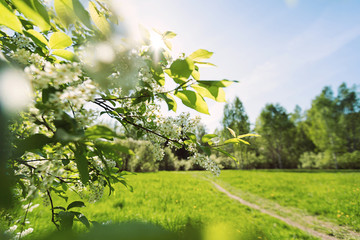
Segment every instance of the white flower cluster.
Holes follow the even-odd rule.
[[[156,126],[156,131],[167,138],[176,140],[180,143],[183,143],[186,138],[184,138],[186,133],[195,133],[196,127],[200,122],[200,117],[191,118],[189,113],[181,113],[180,115],[174,118],[172,117],[165,117],[157,115],[155,119]],[[194,154],[188,159],[191,161],[210,171],[215,175],[220,175],[220,169],[218,165],[212,160],[209,157],[199,153],[197,147],[195,143],[191,143],[187,145],[187,150]],[[158,136],[154,135],[150,133],[148,136],[149,140],[153,142],[154,147],[153,150],[157,160],[161,160],[164,155],[164,145],[167,140]],[[170,147],[178,147],[173,142],[169,141],[166,144]],[[156,111],[150,112],[150,116],[156,113]]]
[[[33,64],[36,66],[41,67],[45,62],[44,58],[42,58],[39,54],[35,53],[31,53],[31,52],[25,49],[21,48],[14,52],[13,51],[9,53],[9,56],[14,60],[21,64],[26,65]]]
[[[126,43],[118,43],[114,40],[105,42],[101,42],[87,47],[80,51],[78,54],[90,72],[109,72],[108,76],[103,76],[96,78],[100,85],[106,87],[107,89],[118,88],[122,89],[124,94],[128,94],[132,91],[148,90],[156,93],[164,91],[163,87],[159,85],[153,77],[151,71],[146,62],[146,57],[141,56],[141,50],[134,49],[129,51],[125,44]]]
[[[90,159],[91,164],[98,170],[103,171],[105,167],[105,164],[109,168],[112,168],[116,166],[116,162],[114,160],[110,159],[108,159],[104,158],[105,163],[100,159],[100,157],[96,156],[94,156],[94,157]]]
[[[87,186],[83,185],[80,181],[78,183],[74,184],[74,186],[73,190],[83,199],[88,199],[89,203],[94,203],[101,199],[104,193],[105,185],[105,179],[103,179],[100,175],[99,178],[96,182],[90,181],[89,181]]]
[[[32,205],[34,204],[31,203],[27,204],[26,204],[21,207],[26,211],[31,212],[36,208],[40,206],[39,204]]]
[[[22,49],[25,48],[31,48],[32,46],[30,45],[31,41],[31,40],[23,35],[17,34],[14,35],[10,37],[10,42],[15,45],[18,46],[16,47]]]
[[[89,188],[90,192],[89,197],[89,202],[93,203],[96,202],[101,199],[104,193],[105,185],[105,181],[104,179],[100,179],[96,182],[89,182]]]
[[[23,179],[24,185],[26,188],[21,190],[26,192],[25,200],[34,198],[37,194],[42,193],[49,189],[53,185],[54,181],[59,181],[56,177],[67,177],[68,175],[64,169],[61,160],[64,156],[66,149],[59,144],[53,148],[44,148],[46,158],[34,153],[28,152],[21,157],[25,161],[29,161],[31,162],[27,162],[27,166],[22,164],[19,165],[15,171],[16,174],[21,175],[31,175],[31,170],[28,166],[32,167],[36,170],[36,174],[40,177],[37,179],[31,178]],[[39,159],[39,161],[32,161],[34,159]]]
[[[140,91],[144,89],[147,90],[157,93],[164,92],[164,87],[160,86],[156,80],[154,79],[150,69],[147,65],[145,65],[139,69],[139,73],[138,76],[139,82],[137,86],[135,87],[136,91]]]
[[[57,91],[53,94],[51,94],[48,103],[49,107],[48,110],[54,110],[55,117],[58,117],[62,111],[82,110],[84,104],[94,99],[97,92],[97,88],[95,83],[91,79],[87,78],[83,82],[80,78],[82,71],[80,65],[77,63],[60,63],[52,64],[37,54],[31,53],[24,49],[20,49],[15,53],[9,54],[13,59],[19,62],[30,66],[25,67],[24,71],[29,79],[31,80],[31,84],[36,93],[35,97],[35,101],[41,101],[42,97],[42,93],[41,90],[52,86]],[[94,111],[90,110],[79,113],[79,117],[78,121],[85,124],[85,122],[92,122],[94,116]],[[39,109],[33,106],[30,109],[35,116],[40,114]],[[48,119],[50,120],[52,116],[48,115]]]
[[[64,63],[60,64],[58,63],[53,65],[50,62],[44,61],[43,62],[39,59],[35,59],[36,56],[34,56],[34,60],[31,59],[33,64],[25,68],[25,72],[32,81],[33,87],[36,89],[41,89],[51,86],[58,90],[62,85],[72,83],[79,81],[79,77],[82,73],[79,63]],[[32,56],[35,54],[31,54]]]
[[[181,113],[179,116],[175,117],[165,117],[158,115],[156,116],[155,120],[157,128],[157,132],[172,139],[178,139],[181,144],[183,141],[181,138],[187,133],[194,133],[197,125],[198,125],[200,121],[200,117],[191,118],[189,113]]]
[[[13,225],[13,226],[9,228],[9,229],[5,231],[5,234],[7,234],[11,236],[12,234],[12,239],[15,240],[17,240],[26,236],[33,232],[34,229],[33,228],[29,228],[19,232],[15,233],[15,232],[18,228],[18,226],[17,225]]]
[[[220,169],[218,165],[211,159],[209,157],[199,153],[195,152],[195,154],[188,159],[190,160],[209,171],[211,171],[214,175],[219,176],[220,172]]]
[[[72,106],[74,109],[79,110],[88,102],[94,99],[96,92],[96,88],[91,80],[87,80],[82,83],[78,85],[74,86],[70,86],[62,91],[58,91],[54,94],[52,94],[49,100],[49,104],[53,107],[52,108],[55,112],[60,113],[65,110],[70,110]]]
[[[195,118],[191,118],[189,113],[182,113],[176,117],[166,117],[162,116],[155,111],[153,112],[150,111],[149,119],[151,116],[151,114],[157,114],[159,115],[153,116],[155,120],[156,126],[156,132],[170,139],[176,140],[181,144],[185,139],[186,133],[191,132],[195,132],[196,125],[200,122],[200,118],[196,117]],[[163,138],[150,133],[147,136],[149,140],[153,143],[154,147],[153,149],[155,156],[156,160],[161,160],[164,155],[164,147],[165,143],[170,147],[175,147],[175,148],[179,147],[172,142],[173,141],[168,141]],[[189,146],[188,150],[193,152],[196,151],[196,147]]]

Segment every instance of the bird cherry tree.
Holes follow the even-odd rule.
[[[198,164],[218,175],[219,168],[209,157],[212,151],[219,151],[233,158],[225,151],[221,149],[221,145],[242,142],[244,135],[227,140],[222,143],[215,142],[216,134],[207,134],[198,140],[193,132],[199,119],[192,119],[189,114],[181,114],[176,117],[164,117],[159,106],[160,101],[166,103],[169,111],[176,111],[179,100],[188,107],[205,114],[209,114],[206,98],[225,103],[224,88],[233,83],[228,80],[200,80],[199,65],[213,65],[207,61],[212,56],[212,52],[200,49],[187,56],[183,54],[178,57],[172,57],[170,39],[177,35],[172,32],[157,33],[165,45],[160,50],[154,46],[147,31],[143,30],[143,37],[141,41],[136,41],[128,36],[112,5],[114,2],[99,0],[89,1],[86,7],[78,0],[54,0],[49,3],[39,0],[0,0],[1,93],[1,112],[8,119],[6,140],[7,152],[3,151],[5,171],[0,172],[11,179],[11,201],[17,199],[25,203],[23,221],[25,223],[27,213],[37,206],[31,203],[37,197],[42,197],[51,207],[49,218],[58,229],[71,228],[75,218],[90,228],[89,220],[80,212],[72,211],[74,207],[84,206],[84,201],[80,199],[65,206],[55,206],[52,199],[55,194],[67,200],[67,190],[72,189],[78,193],[91,192],[89,201],[95,201],[103,195],[105,187],[112,193],[114,184],[119,183],[130,189],[125,177],[126,172],[121,171],[122,161],[118,153],[134,154],[131,150],[121,144],[116,140],[126,138],[109,127],[98,123],[99,116],[106,115],[121,124],[125,129],[131,126],[136,129],[138,137],[142,136],[152,142],[158,159],[162,159],[164,146],[187,149]],[[19,224],[11,226],[8,232],[20,238],[33,230]],[[168,90],[165,83],[171,81],[174,87]]]

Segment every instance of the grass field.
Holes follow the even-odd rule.
[[[121,185],[116,186],[116,193],[108,197],[106,196],[95,204],[88,204],[86,208],[79,209],[90,219],[100,222],[120,222],[136,220],[158,224],[168,230],[181,233],[185,229],[187,224],[199,227],[220,229],[223,234],[230,234],[233,238],[227,239],[316,239],[307,234],[276,219],[244,206],[224,195],[214,188],[212,184],[202,178],[196,177],[199,173],[189,172],[161,172],[155,173],[140,174],[128,177],[129,182],[134,188],[134,192],[130,192]],[[35,231],[29,237],[34,237],[47,231],[55,229],[50,220],[50,208],[39,207],[29,214],[29,219]],[[66,205],[62,199],[55,199],[55,205]],[[224,171],[222,178],[226,179],[232,173]],[[73,193],[70,200],[79,200]],[[82,229],[81,224],[77,222],[75,228]],[[215,239],[211,233],[209,239]]]
[[[309,214],[330,219],[340,225],[345,225],[357,231],[360,231],[360,172],[352,171],[341,171],[337,172],[333,171],[328,172],[314,171],[303,172],[297,171],[272,171],[268,170],[262,171],[244,171],[228,170],[222,172],[219,178],[212,178],[222,184],[225,188],[231,186],[233,190],[238,189],[244,192],[248,192],[265,199],[269,199],[283,206],[294,207],[303,210]],[[248,196],[244,194],[242,196],[245,200]]]

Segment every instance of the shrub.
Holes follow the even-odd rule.
[[[338,157],[338,167],[342,169],[360,169],[360,151],[355,151],[351,153],[345,153]]]
[[[164,158],[160,161],[159,160],[158,166],[158,170],[165,170],[170,171],[177,170],[176,167],[176,162],[180,161],[178,159],[171,150],[170,148],[165,148],[164,154]]]

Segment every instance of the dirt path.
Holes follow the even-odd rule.
[[[345,233],[344,233],[343,237],[339,238],[334,237],[304,225],[289,218],[281,216],[274,212],[264,208],[265,207],[261,206],[248,202],[241,198],[230,193],[222,187],[216,183],[212,182],[215,187],[220,191],[224,193],[231,198],[237,200],[242,204],[278,219],[292,226],[300,229],[316,237],[327,240],[348,239],[360,239],[360,234],[349,230],[344,228]],[[321,226],[323,230],[330,230],[335,229],[335,227],[338,231],[341,227],[340,226],[336,226],[332,223],[318,220],[312,216],[301,216],[305,221],[316,222],[316,224]],[[326,232],[332,232],[328,231]]]

